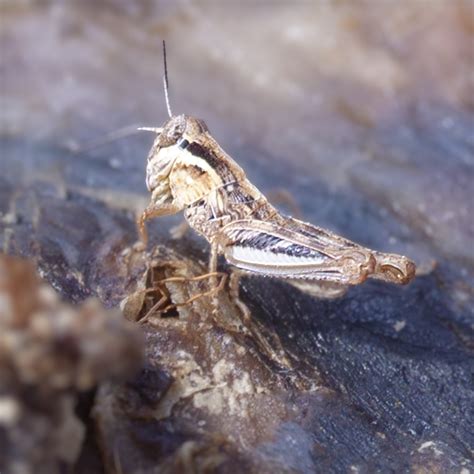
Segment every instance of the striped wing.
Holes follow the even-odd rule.
[[[251,220],[242,220],[231,222],[221,230],[221,246],[228,261],[237,267],[247,271],[290,279],[302,279],[337,283],[342,285],[362,283],[374,269],[375,259],[369,250],[323,229],[289,218],[284,218],[276,223]]]

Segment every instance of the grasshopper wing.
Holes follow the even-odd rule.
[[[362,282],[374,271],[376,260],[372,253],[366,249],[327,231],[291,218],[282,218],[275,222],[261,221],[246,219],[232,222],[223,227],[219,234],[219,244],[227,260],[236,267],[251,272],[293,280],[301,279],[335,283],[343,285],[357,284]]]
[[[280,216],[277,220],[271,222],[246,219],[232,222],[223,227],[219,235],[221,247],[227,260],[232,264],[244,270],[293,280],[304,279],[347,285],[359,284],[369,277],[397,284],[406,284],[415,277],[416,265],[405,256],[380,252],[368,249],[329,231],[289,217]]]

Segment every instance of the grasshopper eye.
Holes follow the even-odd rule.
[[[181,138],[185,130],[186,126],[185,121],[183,117],[179,116],[180,117],[174,117],[171,119],[164,125],[163,130],[159,138],[159,147],[168,147],[176,144]]]
[[[173,127],[170,131],[169,135],[174,141],[178,141],[181,137],[183,133],[184,130],[182,126],[178,123],[173,126]]]

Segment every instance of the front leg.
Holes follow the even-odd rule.
[[[163,205],[157,206],[155,203],[151,202],[150,203],[140,216],[137,222],[139,231],[140,237],[144,244],[147,245],[148,237],[145,224],[146,224],[146,221],[152,218],[170,215],[175,214],[181,210],[174,205],[170,204]]]

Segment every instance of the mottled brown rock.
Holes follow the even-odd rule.
[[[176,308],[174,315],[157,311],[151,313],[143,324],[147,335],[147,366],[139,377],[124,385],[111,384],[103,385],[98,394],[94,413],[99,429],[99,441],[109,471],[144,472],[270,472],[271,459],[258,451],[252,451],[249,447],[263,444],[271,439],[283,419],[294,419],[295,411],[288,403],[288,387],[317,390],[317,374],[313,370],[310,377],[303,371],[293,370],[287,358],[278,353],[269,334],[260,334],[261,328],[251,322],[247,328],[242,324],[240,311],[225,290],[218,295],[219,312],[213,315],[211,298],[205,296],[186,306]],[[205,273],[205,267],[158,246],[147,258],[150,266],[138,282],[138,289],[127,298],[123,306],[131,311],[130,300],[136,302],[136,294],[151,286],[150,273],[161,274],[163,278],[177,275],[188,278]],[[169,300],[163,305],[179,303],[202,290],[196,282],[186,284],[173,282],[166,284]],[[142,321],[144,308],[140,307],[138,311]],[[146,307],[154,307],[154,301],[150,301]]]

